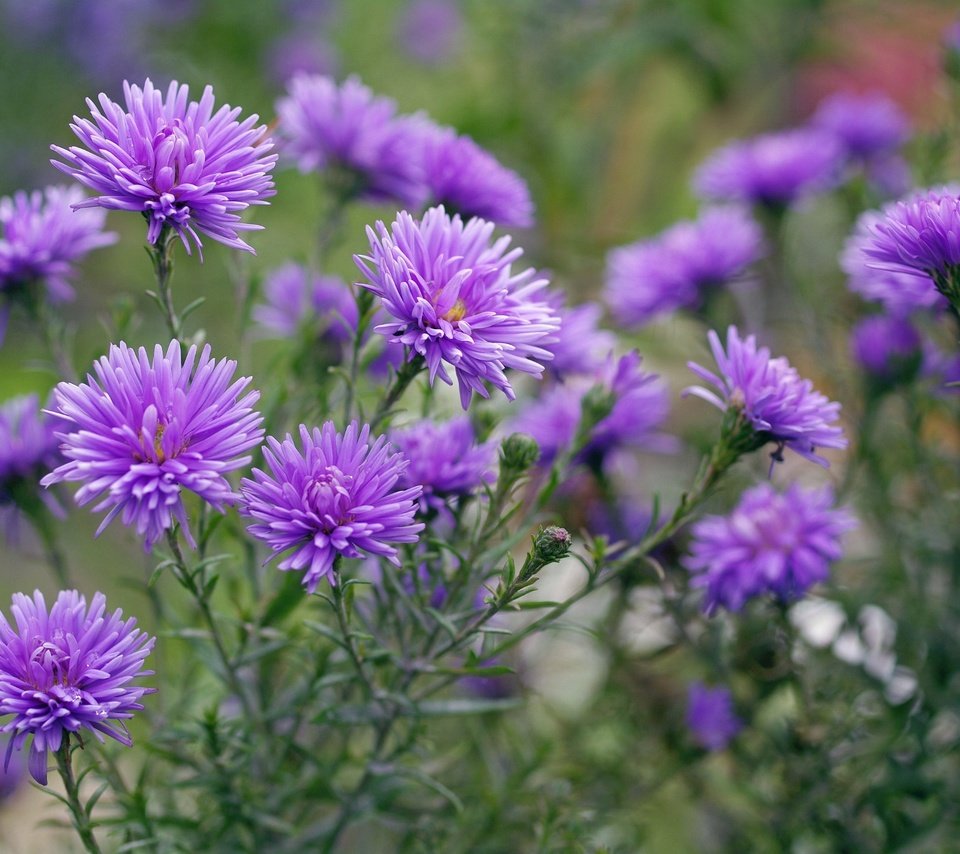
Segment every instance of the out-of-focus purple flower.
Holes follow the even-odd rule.
[[[693,575],[691,586],[706,588],[704,609],[709,615],[719,607],[736,612],[751,598],[771,594],[783,601],[789,601],[802,595],[814,584],[828,578],[830,564],[842,556],[841,535],[857,525],[848,510],[834,508],[834,497],[831,488],[805,489],[794,483],[780,494],[768,483],[761,483],[743,493],[737,505],[728,516],[707,516],[692,526],[690,552],[683,562]]]
[[[604,366],[592,378],[578,377],[573,381],[551,388],[539,399],[528,405],[511,426],[512,431],[527,433],[536,440],[540,448],[540,465],[549,465],[559,453],[569,448],[575,440],[582,413],[584,398],[596,385],[612,395],[613,407],[591,430],[586,444],[579,454],[579,460],[600,462],[613,450],[623,447],[635,447],[658,452],[669,452],[676,449],[676,439],[657,431],[669,413],[669,389],[656,375],[642,372],[640,355],[633,351],[619,358],[609,356]]]
[[[19,496],[20,488],[25,485],[33,489],[39,484],[40,478],[59,462],[58,443],[53,420],[42,413],[37,395],[28,395],[11,399],[0,405],[0,506],[15,502]],[[53,499],[42,494],[41,498],[50,510],[59,516],[64,512]]]
[[[917,311],[944,310],[948,304],[946,299],[936,288],[928,273],[890,268],[886,265],[879,265],[867,252],[868,247],[872,247],[878,224],[893,211],[893,204],[884,207],[882,211],[866,211],[858,218],[853,232],[846,242],[840,257],[840,265],[848,277],[848,288],[867,300],[881,303],[890,314],[903,314]]]
[[[604,363],[607,355],[613,351],[616,340],[613,333],[598,326],[603,311],[600,305],[590,302],[565,308],[562,294],[558,294],[548,300],[560,316],[560,329],[555,342],[550,346],[554,356],[549,369],[552,376],[563,378],[571,375],[595,373]]]
[[[283,442],[269,436],[263,452],[271,474],[254,468],[253,479],[242,480],[240,512],[256,520],[247,530],[270,546],[274,555],[290,552],[279,564],[278,569],[304,571],[303,583],[311,594],[324,577],[335,585],[334,565],[338,557],[359,558],[366,554],[382,557],[400,566],[394,543],[415,543],[424,524],[413,521],[422,487],[396,488],[407,463],[381,435],[371,445],[369,427],[351,423],[342,435],[332,422],[325,422],[321,428],[300,427],[302,452],[289,434]]]
[[[851,351],[861,367],[871,378],[881,382],[888,383],[906,380],[916,374],[922,359],[922,344],[920,335],[908,319],[894,315],[874,315],[863,319],[854,327],[851,337]]]
[[[925,340],[922,347],[923,351],[922,360],[920,371],[921,375],[933,384],[938,393],[955,394],[960,393],[960,353],[941,350],[935,343]]]
[[[452,385],[446,366],[453,367],[458,382],[462,406],[466,410],[474,392],[488,398],[487,382],[502,391],[511,401],[516,397],[504,370],[511,369],[542,377],[543,362],[552,359],[550,347],[561,321],[540,293],[548,284],[531,267],[515,275],[510,268],[523,252],[518,247],[508,251],[509,236],[492,241],[494,225],[476,217],[465,223],[457,216],[449,217],[442,206],[429,209],[419,221],[402,211],[389,231],[382,221],[367,230],[371,248],[370,256],[353,256],[369,283],[360,283],[377,295],[393,319],[375,328],[395,344],[409,347],[409,358],[423,357],[428,368],[431,385],[437,377]]]
[[[15,628],[0,613],[0,716],[14,716],[0,728],[0,732],[12,733],[4,762],[8,766],[12,751],[21,749],[28,738],[32,739],[28,763],[31,776],[43,786],[47,781],[48,751],[58,751],[65,734],[87,730],[102,742],[104,734],[129,747],[132,743],[123,721],[132,718],[134,711],[142,709],[141,697],[156,690],[139,686],[133,681],[153,674],[143,666],[156,640],[136,628],[136,619],[124,619],[120,609],[108,615],[104,595],[96,592],[88,609],[86,600],[76,590],[61,591],[49,612],[42,594],[36,590],[31,598],[23,594],[13,594],[11,608]]]
[[[190,253],[191,241],[202,248],[199,231],[226,245],[253,253],[254,249],[239,236],[241,231],[256,230],[263,226],[241,222],[240,213],[252,205],[267,204],[266,199],[275,193],[271,173],[277,158],[265,126],[258,126],[255,114],[238,123],[239,109],[224,105],[214,113],[213,87],[206,86],[199,102],[189,100],[189,87],[172,81],[165,95],[147,79],[143,88],[124,82],[124,107],[102,94],[99,98],[100,110],[90,99],[86,100],[94,121],[74,117],[73,131],[83,145],[66,148],[50,146],[65,162],[52,160],[53,165],[99,194],[76,205],[142,212],[148,221],[147,242],[155,245],[166,227],[173,230]]]
[[[818,106],[810,121],[811,126],[834,135],[842,144],[850,158],[866,160],[876,155],[895,151],[910,138],[910,124],[908,118],[894,101],[882,93],[857,94],[848,92],[838,92],[824,99]]]
[[[702,197],[719,200],[738,201],[777,207],[787,206],[811,194],[831,189],[838,182],[843,161],[843,147],[833,135],[813,128],[799,128],[779,132],[764,134],[746,140],[736,141],[715,152],[699,168],[694,179],[695,190]]]
[[[423,177],[431,204],[438,204],[466,219],[475,216],[506,226],[529,227],[533,222],[533,203],[526,182],[515,172],[505,167],[493,156],[468,137],[459,135],[453,128],[424,124],[421,140],[423,163]]]
[[[26,770],[19,753],[11,755],[11,761],[5,765],[0,764],[0,805],[14,794],[21,784]],[[0,736],[0,751],[5,754],[12,739],[9,735]]]
[[[253,318],[267,332],[277,337],[293,337],[304,324],[314,324],[319,320],[323,322],[323,335],[330,338],[333,343],[340,344],[351,340],[357,321],[357,308],[349,287],[339,277],[316,274],[296,263],[288,263],[268,274],[264,284],[265,303],[253,307]]]
[[[738,277],[763,253],[763,241],[761,228],[745,209],[734,205],[708,209],[696,220],[677,223],[653,239],[636,243],[610,251],[607,260],[606,299],[616,317],[623,323],[641,325],[659,314],[699,305],[708,289],[726,284]]]
[[[424,197],[420,151],[425,119],[418,117],[397,117],[395,101],[376,95],[355,77],[350,77],[339,86],[331,77],[300,74],[289,82],[288,95],[277,102],[278,128],[284,153],[295,161],[302,172],[318,171],[339,173],[331,178],[345,192],[375,201],[396,200],[405,205],[418,207]]]
[[[278,38],[269,50],[266,63],[272,78],[279,84],[284,85],[296,75],[333,75],[340,64],[335,49],[321,36],[308,32],[294,31]]]
[[[943,44],[945,54],[943,60],[944,67],[947,74],[954,81],[960,80],[960,18],[951,24],[943,33]]]
[[[94,363],[95,378],[89,375],[85,384],[60,383],[55,390],[56,415],[68,421],[67,432],[57,433],[66,462],[40,481],[45,486],[64,481],[82,482],[75,499],[79,506],[101,497],[94,511],[108,510],[97,535],[119,514],[124,525],[134,525],[148,551],[177,521],[192,544],[181,490],[191,490],[220,513],[237,498],[224,474],[247,465],[252,457],[244,454],[263,439],[262,418],[252,407],[260,395],[255,390],[243,394],[250,378],[233,379],[237,362],[225,359],[214,362],[208,344],[198,356],[197,347],[192,345],[182,361],[179,341],[172,341],[165,353],[157,344],[151,361],[146,349],[133,350],[124,343],[112,345],[108,354]]]
[[[697,743],[706,750],[715,751],[723,750],[742,729],[743,724],[734,709],[732,694],[728,688],[720,686],[711,688],[698,681],[690,685],[688,691],[686,718],[687,726]]]
[[[463,30],[463,19],[456,0],[411,0],[405,6],[398,23],[398,40],[408,54],[413,58],[427,65],[439,65],[450,59],[460,46]]]
[[[476,488],[495,479],[494,463],[495,447],[491,442],[477,444],[473,427],[465,415],[443,423],[423,421],[409,427],[393,431],[390,435],[390,440],[410,463],[400,476],[400,485],[406,487],[421,485],[423,490],[420,500],[421,511],[445,507],[445,499],[451,496],[469,495]]]
[[[815,389],[810,381],[802,378],[784,357],[772,358],[766,346],[758,348],[754,335],[742,340],[736,327],[729,326],[726,353],[716,332],[711,330],[708,336],[719,373],[715,374],[695,363],[688,361],[688,367],[699,377],[717,388],[719,394],[699,386],[690,387],[683,393],[695,395],[725,411],[741,412],[752,426],[759,444],[771,441],[790,448],[802,456],[828,468],[828,462],[815,453],[816,448],[844,448],[848,445],[841,428],[833,425],[839,418],[840,404],[831,401]]]
[[[913,178],[909,163],[904,157],[896,153],[876,155],[866,161],[864,165],[866,178],[871,186],[884,198],[894,198],[899,197],[908,192],[913,185]]]
[[[19,192],[11,197],[0,198],[0,290],[7,292],[35,281],[44,283],[52,300],[72,299],[74,292],[68,281],[73,272],[72,264],[90,251],[115,243],[117,234],[103,231],[106,212],[97,210],[72,210],[83,202],[85,196],[79,187],[53,186],[33,193]]]

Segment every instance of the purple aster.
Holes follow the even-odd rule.
[[[640,325],[659,314],[698,306],[710,289],[730,282],[743,274],[747,267],[761,256],[763,249],[761,228],[745,209],[734,205],[708,209],[696,220],[677,223],[656,237],[611,251],[607,258],[606,299],[615,315],[624,323]]]
[[[863,160],[896,150],[908,140],[910,135],[910,122],[896,103],[882,93],[857,94],[846,92],[839,92],[823,100],[810,120],[811,126],[831,134],[840,140],[849,157]]]
[[[11,197],[0,198],[0,289],[7,292],[35,281],[44,283],[52,300],[68,300],[74,295],[68,280],[73,273],[72,264],[90,251],[114,243],[118,235],[103,230],[105,222],[105,211],[72,209],[82,204],[85,197],[80,187],[53,186],[33,193],[19,192]]]
[[[551,346],[553,357],[550,367],[550,374],[561,378],[574,374],[591,374],[600,369],[609,353],[613,350],[616,339],[613,333],[598,326],[603,310],[599,304],[590,302],[564,308],[563,295],[558,293],[555,297],[547,299],[560,316],[560,329],[557,339]]]
[[[831,488],[805,489],[794,483],[780,494],[770,483],[761,483],[743,493],[737,505],[728,516],[707,516],[692,526],[690,552],[683,564],[693,575],[691,586],[706,588],[704,611],[711,614],[719,606],[736,613],[751,598],[771,594],[784,602],[799,597],[814,584],[828,578],[830,564],[842,556],[841,535],[856,525],[854,518],[844,509],[836,509]]]
[[[462,39],[463,19],[456,0],[410,0],[403,11],[398,26],[398,38],[405,51],[413,58],[427,65],[438,65],[449,59],[457,50]]]
[[[393,99],[376,96],[354,76],[339,85],[328,76],[299,74],[290,81],[287,96],[277,103],[278,127],[284,153],[295,161],[302,172],[335,170],[343,173],[334,180],[345,185],[344,190],[374,201],[396,200],[405,205],[416,206],[422,203],[425,192],[422,181],[422,168],[418,155],[424,120],[418,117],[398,117]]]
[[[53,421],[41,411],[39,399],[35,394],[11,399],[0,405],[0,506],[16,502],[23,487],[34,490],[42,476],[61,461],[58,451],[58,442]],[[62,515],[63,511],[51,497],[41,494],[41,498],[49,509],[57,515]]]
[[[922,346],[922,360],[920,370],[921,376],[931,381],[935,387],[937,393],[955,394],[960,393],[960,353],[943,351],[933,342],[925,340]]]
[[[352,339],[357,321],[357,307],[349,286],[341,278],[317,274],[298,264],[288,263],[268,274],[264,284],[265,303],[254,306],[253,317],[261,327],[274,337],[292,338],[303,325],[316,325],[320,320],[323,325],[323,336],[339,346]]]
[[[460,136],[453,129],[429,124],[424,126],[421,142],[423,155],[423,179],[429,191],[430,204],[442,204],[449,210],[466,218],[478,216],[504,226],[530,227],[533,223],[533,204],[527,184],[517,173],[505,167],[467,136]]]
[[[455,369],[463,409],[468,408],[473,392],[489,397],[485,382],[499,389],[512,401],[516,395],[504,371],[510,369],[542,377],[543,362],[552,359],[550,347],[561,321],[540,294],[547,284],[531,267],[514,275],[510,265],[523,254],[519,247],[508,251],[509,236],[492,241],[494,224],[475,217],[465,223],[457,215],[449,217],[442,206],[429,209],[419,221],[402,211],[389,231],[382,222],[367,230],[372,255],[353,258],[370,283],[359,283],[377,295],[393,319],[375,328],[395,344],[408,346],[410,361],[421,356],[428,367],[431,385],[437,377],[452,385],[446,366]]]
[[[492,443],[477,444],[473,427],[465,415],[443,423],[425,421],[391,432],[390,440],[410,463],[400,477],[400,485],[405,487],[421,485],[423,490],[420,500],[421,510],[443,508],[446,497],[468,495],[476,488],[495,479],[494,460],[495,448]]]
[[[811,128],[800,128],[760,135],[746,140],[736,141],[713,153],[699,168],[694,180],[696,192],[702,197],[719,200],[748,202],[776,207],[789,205],[810,194],[830,189],[838,182],[843,159],[843,147],[833,135]]]
[[[19,753],[11,756],[11,760],[6,766],[0,765],[0,808],[4,801],[11,797],[20,786],[26,770]],[[0,736],[0,752],[6,753],[12,738],[8,735]]]
[[[165,354],[158,344],[151,360],[146,349],[133,350],[124,343],[112,345],[108,354],[94,363],[95,378],[89,375],[85,384],[60,383],[55,390],[56,414],[70,424],[59,436],[66,462],[40,481],[44,486],[63,481],[81,481],[75,500],[80,506],[100,497],[94,511],[108,510],[97,535],[119,514],[124,525],[135,525],[148,551],[177,521],[192,544],[181,491],[192,491],[220,513],[237,498],[224,474],[247,465],[252,457],[244,454],[263,439],[262,418],[252,407],[260,395],[255,390],[243,394],[250,378],[233,379],[237,362],[225,359],[214,362],[208,344],[198,356],[197,346],[191,346],[182,361],[179,341],[172,341]]]
[[[301,451],[289,433],[283,443],[269,436],[264,453],[271,475],[254,468],[253,479],[242,480],[240,513],[257,520],[247,528],[251,534],[269,544],[274,555],[290,552],[277,567],[282,570],[304,571],[303,583],[311,595],[324,577],[335,584],[334,566],[338,557],[359,558],[366,554],[385,558],[398,567],[400,563],[392,543],[415,543],[424,525],[414,520],[421,487],[396,488],[407,464],[382,435],[371,444],[369,426],[358,427],[355,421],[340,435],[332,422],[325,422],[321,428],[300,427]]]
[[[706,750],[717,751],[724,749],[743,727],[743,723],[735,713],[732,695],[728,688],[720,686],[711,688],[698,681],[689,686],[687,703],[686,724],[698,744]]]
[[[298,30],[279,37],[271,46],[267,58],[267,64],[271,77],[280,85],[285,85],[290,79],[298,74],[323,75],[333,75],[339,66],[336,50],[320,35]]]
[[[790,448],[804,457],[828,467],[828,462],[814,452],[819,447],[841,449],[848,445],[842,429],[833,425],[839,418],[840,404],[831,401],[815,389],[810,381],[802,378],[784,357],[772,358],[766,346],[758,348],[754,335],[742,340],[736,327],[729,326],[726,353],[716,332],[711,330],[708,336],[719,373],[715,374],[695,363],[688,361],[688,367],[699,377],[717,388],[719,394],[698,386],[686,389],[684,393],[697,396],[725,411],[741,412],[756,433],[757,447],[768,441]],[[779,458],[779,450],[773,459]]]
[[[863,319],[854,327],[851,337],[851,350],[860,367],[873,379],[886,383],[910,379],[916,372],[922,360],[922,344],[920,335],[908,319],[894,315],[875,315]]]
[[[96,592],[89,608],[84,597],[74,590],[61,591],[49,612],[42,594],[36,590],[32,598],[22,594],[13,594],[11,608],[15,628],[0,613],[0,717],[13,715],[0,729],[11,734],[4,765],[9,764],[13,749],[21,750],[28,737],[32,737],[28,763],[32,777],[43,786],[47,781],[48,751],[58,751],[64,735],[86,729],[102,742],[104,734],[129,747],[132,743],[124,722],[142,708],[141,697],[156,690],[138,686],[133,681],[154,673],[142,667],[156,640],[137,629],[135,618],[124,620],[121,610],[108,614],[104,595]]]
[[[270,174],[277,157],[265,126],[259,125],[255,114],[238,123],[239,109],[224,105],[214,113],[213,87],[206,86],[199,102],[189,100],[189,87],[171,81],[166,96],[147,79],[143,88],[124,82],[125,107],[112,101],[104,94],[99,95],[99,110],[92,100],[87,100],[93,121],[75,117],[71,128],[83,145],[66,148],[51,146],[66,162],[51,163],[100,195],[76,205],[142,212],[148,221],[147,242],[155,245],[166,228],[172,229],[190,253],[192,240],[201,249],[199,231],[230,247],[255,252],[238,234],[263,227],[240,221],[240,213],[252,205],[262,205],[275,192]]]

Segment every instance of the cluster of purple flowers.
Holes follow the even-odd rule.
[[[748,600],[768,593],[787,602],[801,595],[814,584],[828,578],[830,563],[841,556],[840,536],[856,524],[847,510],[835,508],[832,490],[828,488],[808,490],[794,484],[780,494],[768,483],[761,483],[743,493],[735,509],[728,516],[707,516],[692,527],[692,540],[685,564],[693,574],[692,585],[706,589],[704,608],[708,614],[720,607],[739,612]]]
[[[697,743],[706,750],[717,751],[724,749],[743,727],[743,723],[735,712],[732,695],[728,688],[721,686],[711,688],[698,681],[689,686],[687,699],[686,724]]]
[[[662,314],[684,308],[697,308],[711,289],[727,284],[741,276],[762,254],[763,240],[760,227],[743,207],[728,206],[708,209],[697,220],[677,223],[656,237],[613,250],[607,258],[606,300],[622,323],[639,326]]]
[[[330,77],[318,75],[297,75],[289,82],[288,95],[278,102],[279,130],[284,152],[304,171],[320,171],[328,174],[340,193],[376,201],[393,200],[411,208],[440,204],[465,217],[478,216],[506,226],[530,226],[533,218],[533,205],[525,182],[470,139],[457,134],[453,129],[437,125],[421,114],[410,116],[398,115],[394,100],[377,95],[353,76],[339,85]]]

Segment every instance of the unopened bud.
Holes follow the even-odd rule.
[[[598,424],[610,415],[616,402],[616,395],[612,390],[598,383],[590,388],[584,396],[581,403],[581,429],[588,433]]]
[[[517,472],[525,472],[536,463],[540,455],[540,451],[537,441],[531,436],[524,433],[513,433],[502,442],[500,452],[502,467]]]
[[[572,547],[572,537],[566,529],[558,526],[549,526],[540,530],[534,538],[533,551],[535,556],[545,564],[557,562],[566,557]]]

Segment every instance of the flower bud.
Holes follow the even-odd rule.
[[[500,449],[500,456],[502,468],[521,473],[526,471],[536,463],[540,454],[539,446],[533,437],[524,433],[513,433],[504,440]]]
[[[550,526],[540,529],[534,538],[533,551],[536,558],[545,564],[557,562],[566,557],[570,550],[572,543],[572,537],[566,529],[556,526]]]

